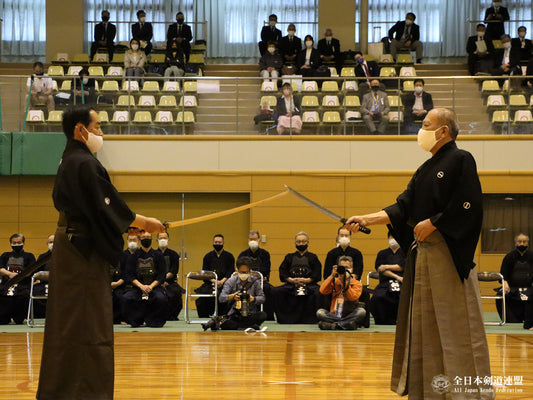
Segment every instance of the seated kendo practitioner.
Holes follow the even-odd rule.
[[[27,315],[29,298],[29,293],[31,282],[31,277],[26,278],[19,283],[7,289],[4,285],[7,281],[35,263],[35,259],[34,255],[23,250],[25,239],[22,234],[16,233],[11,236],[9,240],[11,245],[12,251],[3,253],[0,257],[0,276],[2,276],[2,284],[0,287],[0,324],[9,324],[12,318],[16,324],[22,324]]]
[[[306,232],[299,232],[295,237],[296,252],[287,254],[279,268],[279,275],[282,285],[277,287],[273,287],[271,291],[272,295],[277,322],[281,324],[317,324],[316,312],[318,308],[318,299],[319,287],[317,283],[321,278],[321,272],[322,266],[316,254],[312,253],[308,251],[309,238]]]
[[[141,326],[144,322],[149,327],[163,327],[166,321],[167,305],[167,299],[165,291],[161,285],[165,281],[166,266],[164,258],[162,254],[151,247],[152,241],[152,237],[150,233],[142,232],[140,237],[141,241],[141,248],[135,251],[132,255],[128,257],[125,273],[125,280],[129,287],[125,292],[123,296],[123,315],[128,323],[133,327]]]
[[[128,259],[140,246],[140,239],[137,228],[130,227],[128,230],[127,247],[122,253],[120,262],[117,266],[110,265],[110,271],[113,307],[113,318],[114,324],[124,323],[126,318],[122,315],[122,310],[123,296],[128,286],[125,281],[125,271]]]
[[[48,277],[45,276],[45,278],[41,280],[37,279],[35,280],[33,290],[33,296],[47,296],[48,292]],[[34,318],[44,318],[46,313],[46,299],[34,299],[33,303],[34,312]],[[55,235],[49,235],[46,242],[48,250],[37,257],[37,262],[39,262],[46,257],[50,256],[52,252]],[[44,264],[40,269],[34,273],[49,271],[49,264]]]
[[[178,316],[182,309],[183,305],[183,301],[182,296],[185,291],[178,283],[177,280],[179,268],[180,255],[175,251],[168,248],[169,234],[166,232],[158,234],[158,250],[163,256],[165,260],[166,272],[165,280],[163,284],[168,300],[167,320],[179,320]]]

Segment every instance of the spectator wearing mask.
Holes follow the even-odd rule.
[[[138,250],[140,246],[140,236],[135,232],[133,231],[128,234],[126,243],[127,247],[123,252],[119,264],[115,266],[111,265],[110,268],[111,283],[113,307],[113,320],[114,324],[125,323],[126,318],[122,315],[123,300],[123,296],[128,286],[125,281],[125,271],[127,266],[128,258]]]
[[[75,79],[74,82],[73,95],[75,98],[75,104],[96,104],[97,98],[95,91],[95,86],[96,86],[94,78],[90,78],[88,69],[84,67],[80,70],[79,75],[79,79]]]
[[[283,59],[283,63],[292,65],[296,64],[296,60],[299,53],[302,49],[302,42],[300,38],[296,36],[296,28],[294,24],[289,24],[287,31],[288,34],[280,39],[278,47],[281,55]]]
[[[162,284],[165,290],[168,300],[167,320],[178,320],[178,317],[183,307],[183,301],[182,296],[185,291],[177,282],[178,277],[180,256],[176,251],[168,248],[169,236],[168,232],[159,233],[157,237],[158,241],[158,250],[163,256],[165,261],[166,271],[165,281]]]
[[[53,88],[53,80],[46,74],[44,74],[44,65],[40,62],[35,62],[33,65],[33,75],[27,79],[27,90],[30,97],[30,108],[40,104],[46,104],[48,111],[55,110],[55,105],[54,98],[52,94]],[[31,87],[31,93],[29,92]]]
[[[299,52],[297,59],[297,66],[301,75],[305,77],[311,77],[316,76],[316,72],[317,68],[322,64],[319,51],[313,47],[314,41],[312,35],[306,35],[304,39],[305,48]]]
[[[487,38],[486,33],[486,29],[484,24],[477,24],[477,31],[476,35],[470,36],[467,41],[468,65],[470,75],[475,75],[481,73],[489,74],[490,72],[492,61],[492,57],[494,54],[494,49],[492,41]]]
[[[151,41],[153,37],[153,28],[151,23],[146,21],[146,14],[144,10],[138,10],[136,14],[138,19],[138,22],[132,25],[131,29],[132,31],[132,38],[138,40],[140,45],[140,49],[144,51],[145,55],[147,56],[151,53],[152,47]]]
[[[420,124],[430,110],[433,109],[433,103],[432,96],[424,90],[424,79],[415,79],[414,84],[414,91],[408,93],[403,96],[404,111],[406,122],[413,124],[415,122]],[[416,130],[417,132],[419,127],[418,126]]]
[[[525,26],[520,26],[518,29],[518,37],[511,40],[511,52],[515,53],[515,58],[519,60],[521,65],[526,65],[528,61],[532,54],[533,47],[531,39],[526,39],[527,29]]]
[[[331,302],[329,311],[322,308],[317,311],[318,325],[321,330],[354,330],[363,325],[366,315],[366,311],[360,302],[358,302],[362,292],[362,284],[353,274],[353,263],[351,257],[347,256],[341,256],[337,265],[333,266],[331,273],[324,281],[320,287],[320,293],[323,295],[331,295]]]
[[[101,14],[102,22],[98,23],[95,27],[94,32],[94,41],[91,46],[90,55],[91,62],[93,60],[94,56],[99,48],[106,48],[108,53],[109,61],[111,62],[113,57],[114,49],[114,41],[116,34],[116,26],[109,22],[110,18],[110,14],[108,10],[103,10]]]
[[[179,76],[183,76],[185,72],[184,52],[177,40],[173,40],[170,48],[167,52],[165,57],[166,67],[164,73],[164,77]]]
[[[363,272],[363,257],[361,252],[357,249],[351,246],[351,231],[343,227],[340,227],[337,232],[337,246],[328,252],[325,261],[324,265],[323,278],[325,279],[331,275],[334,265],[338,265],[339,259],[342,256],[349,256],[352,260],[352,272],[358,280],[360,280]]]
[[[263,54],[259,61],[260,71],[261,76],[266,80],[272,79],[273,82],[277,83],[280,72],[283,65],[283,61],[281,55],[277,51],[275,42],[269,42],[268,45],[267,52]]]
[[[167,31],[167,51],[172,47],[172,42],[176,40],[182,49],[184,53],[185,57],[185,61],[188,62],[191,50],[192,32],[191,27],[184,22],[184,15],[181,11],[176,14],[176,22],[170,25]]]
[[[405,255],[396,241],[389,232],[388,235],[388,248],[380,251],[376,257],[375,268],[379,275],[379,283],[374,290],[373,295],[369,302],[368,309],[372,314],[376,324],[392,325],[396,324],[398,309],[401,284],[403,281],[403,273],[405,262]]]
[[[8,288],[3,287],[0,292],[0,324],[9,324],[12,320],[17,324],[22,324],[27,315],[29,298],[29,292],[32,278],[28,277],[17,284]],[[33,254],[24,251],[25,237],[21,234],[17,233],[12,235],[9,240],[11,247],[11,251],[5,252],[0,256],[0,275],[2,278],[2,283],[5,283],[35,263],[35,258]]]
[[[367,61],[363,55],[361,51],[356,51],[354,55],[355,64],[355,73],[357,77],[362,77],[358,81],[359,95],[360,93],[361,99],[370,89],[370,82],[373,77],[379,77],[380,73],[380,68],[376,61]]]
[[[325,34],[324,38],[320,39],[317,46],[322,62],[334,64],[339,74],[342,67],[342,63],[340,45],[340,41],[333,37],[332,29],[329,28],[325,30]]]
[[[280,40],[282,36],[282,32],[276,28],[277,18],[276,14],[269,15],[269,24],[263,27],[260,34],[261,40],[258,44],[260,55],[263,56],[267,50],[268,43],[273,41],[277,45]]]
[[[395,61],[397,57],[397,53],[400,49],[405,48],[416,52],[416,62],[421,64],[423,55],[423,44],[420,40],[420,30],[418,25],[414,23],[416,17],[414,13],[410,12],[407,13],[404,21],[398,21],[388,32],[388,36],[391,41],[390,46],[391,55],[392,55]]]
[[[493,60],[493,64],[492,68],[491,75],[495,76],[508,75],[522,75],[522,71],[519,64],[520,64],[519,54],[511,52],[511,40],[509,35],[503,34],[500,39],[504,49],[496,51]]]
[[[144,66],[147,60],[144,52],[140,50],[140,45],[138,39],[132,39],[130,42],[130,50],[126,51],[125,56],[124,64],[125,70],[125,76],[140,77],[144,76]]]
[[[303,124],[301,118],[301,103],[299,99],[294,96],[292,87],[290,83],[285,83],[282,87],[282,96],[277,99],[277,111],[278,115],[277,126],[277,130],[278,134],[292,133],[299,134],[301,133],[301,129]]]
[[[375,79],[371,81],[371,91],[363,96],[361,107],[362,118],[365,123],[367,128],[371,134],[384,134],[387,128],[389,119],[388,118],[388,113],[390,112],[390,108],[387,94],[383,91],[380,88],[379,80]],[[378,124],[376,128],[376,123]]]
[[[510,20],[508,9],[502,6],[502,1],[494,1],[492,6],[486,9],[484,21],[487,25],[486,33],[488,40],[496,40],[506,33],[505,32],[504,22]]]

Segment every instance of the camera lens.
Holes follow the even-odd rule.
[[[345,267],[343,266],[338,266],[337,269],[337,273],[340,275],[344,275],[346,271]]]

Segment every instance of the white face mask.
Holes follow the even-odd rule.
[[[417,141],[421,148],[426,151],[431,151],[431,150],[436,144],[440,139],[438,140],[436,139],[435,134],[442,126],[434,130],[426,130],[421,128],[418,132]]]
[[[350,238],[348,237],[340,237],[338,241],[340,246],[345,247],[347,247],[350,243]]]
[[[82,81],[84,85],[87,85],[89,80],[89,78],[83,78]]]
[[[415,93],[419,94],[423,92],[423,87],[420,86],[416,86],[414,89]]]
[[[409,19],[408,18],[405,22],[405,23],[407,26],[411,26],[413,24],[413,20]]]
[[[168,239],[159,239],[158,242],[159,247],[162,248],[167,248],[168,246]]]
[[[289,31],[288,32],[289,37],[293,37],[295,35],[295,31],[291,31],[293,30]]]
[[[240,280],[245,281],[248,279],[249,275],[248,273],[238,273],[238,276]]]
[[[255,251],[259,248],[259,242],[255,240],[250,240],[248,243],[250,250]]]
[[[97,152],[102,148],[103,144],[103,136],[96,135],[93,133],[89,131],[84,127],[85,131],[89,134],[87,139],[83,138],[87,147],[92,153],[96,153]]]
[[[53,241],[52,243],[48,243],[48,247],[51,252],[53,249]]]
[[[146,19],[146,17],[140,17],[139,19],[140,23],[144,23]]]
[[[138,246],[137,242],[133,241],[129,241],[131,242],[128,242],[128,249],[132,251],[136,250],[138,247]]]
[[[526,36],[526,32],[522,31],[521,30],[518,34],[518,35],[520,38],[524,38]]]
[[[313,44],[313,42],[311,41],[306,41],[305,44],[307,48],[311,48]]]
[[[506,42],[502,44],[503,48],[505,49],[509,49],[511,48],[511,44],[510,42]]]
[[[133,50],[137,50],[139,47],[139,45],[137,44],[132,44],[131,47]]]
[[[394,251],[400,247],[397,241],[393,238],[389,238],[388,243],[389,241],[389,247]]]
[[[275,52],[275,48],[270,47],[269,46],[268,51],[270,54],[274,54]]]

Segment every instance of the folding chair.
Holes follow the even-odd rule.
[[[504,278],[502,274],[494,272],[478,272],[478,281],[485,282],[499,282],[502,287],[502,295],[481,295],[480,298],[485,299],[498,299],[502,300],[502,316],[500,322],[485,322],[484,325],[497,325],[501,326],[505,324],[506,320],[505,295],[503,291]]]
[[[34,287],[37,282],[49,282],[49,271],[41,271],[32,275],[31,281],[29,301],[28,311],[27,318],[27,323],[28,327],[41,327],[45,324],[36,324],[34,318],[34,300],[46,300],[48,292],[48,283],[45,284],[45,294],[40,296],[34,294]]]
[[[218,284],[217,286],[218,279],[217,274],[213,271],[208,271],[203,270],[196,272],[189,272],[186,277],[185,309],[184,314],[185,322],[189,324],[194,324],[205,323],[210,320],[191,320],[189,313],[189,298],[214,298],[215,308],[213,316],[218,316]],[[189,284],[190,280],[211,280],[214,279],[215,281],[213,284],[214,288],[212,294],[201,294],[191,293],[191,290],[189,288]]]

